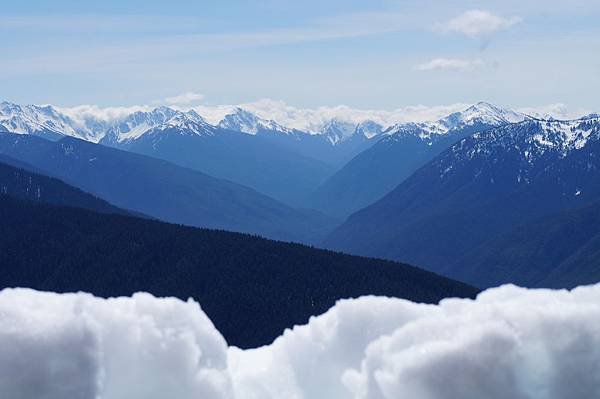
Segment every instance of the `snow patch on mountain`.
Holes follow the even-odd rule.
[[[554,152],[560,157],[565,157],[570,151],[583,149],[591,141],[600,140],[600,118],[591,118],[569,121],[548,121],[534,120],[503,127],[487,132],[475,134],[473,147],[469,153],[472,158],[476,153],[489,152],[491,147],[519,148],[521,153],[531,161],[538,155],[548,152]]]
[[[528,184],[553,172],[551,166],[560,168],[560,161],[569,157],[579,151],[584,151],[593,143],[600,141],[600,118],[568,121],[557,121],[527,120],[520,123],[507,125],[474,134],[461,140],[451,147],[449,151],[443,154],[434,162],[442,180],[452,178],[454,171],[472,169],[475,178],[497,174],[502,175],[504,180],[513,179],[519,184]],[[585,173],[594,170],[599,166],[592,150],[588,150],[589,156],[574,163],[567,163],[569,168],[577,168],[577,176],[583,178]],[[568,179],[560,179],[556,182],[570,195],[574,192],[581,194],[582,187],[574,187],[578,184],[572,176]],[[500,171],[494,168],[498,162],[506,166]],[[570,169],[572,174],[574,169]]]

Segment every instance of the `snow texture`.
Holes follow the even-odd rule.
[[[600,327],[600,285],[578,288],[571,291],[529,290],[509,285],[483,292],[476,300],[448,299],[437,305],[418,304],[399,299],[372,297],[341,301],[324,315],[312,318],[308,324],[287,330],[271,345],[251,350],[228,347],[198,304],[191,300],[158,299],[146,294],[137,294],[130,298],[102,299],[86,294],[64,294],[44,293],[26,289],[6,289],[0,293],[0,393],[2,397],[29,399],[45,398],[134,399],[150,398],[313,399],[390,399],[394,398],[445,399],[507,398],[528,399],[591,398],[600,396]]]

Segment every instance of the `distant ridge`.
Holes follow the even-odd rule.
[[[333,220],[316,212],[295,209],[246,187],[157,159],[111,148],[69,137],[56,141],[49,141],[35,136],[0,133],[0,153],[31,165],[48,175],[55,177],[106,200],[118,207],[134,211],[163,220],[182,224],[258,234],[271,238],[289,241],[313,242],[326,234],[333,226]]]
[[[510,282],[531,286],[546,285],[545,273],[565,262],[564,255],[542,256],[531,249],[544,242],[543,235],[559,240],[551,247],[555,249],[568,248],[556,235],[542,232],[536,225],[550,225],[566,233],[570,213],[600,200],[600,118],[569,121],[551,121],[529,120],[484,131],[461,140],[423,167],[376,203],[354,214],[325,241],[329,247],[357,254],[399,260],[421,265],[430,270],[484,287]],[[593,236],[598,232],[584,224],[573,224],[574,233]],[[590,281],[571,278],[563,282],[565,287]],[[537,232],[530,237],[522,236],[518,231]],[[560,278],[552,279],[553,288],[561,285]],[[521,267],[511,267],[508,260],[513,258]],[[584,264],[595,264],[589,258]]]
[[[453,113],[435,122],[405,123],[393,126],[384,131],[378,142],[359,154],[316,189],[311,198],[311,205],[316,209],[337,217],[344,218],[364,207],[368,206],[388,193],[437,155],[459,140],[476,132],[529,119],[526,115],[510,110],[501,108],[488,103],[481,102],[460,112]]]

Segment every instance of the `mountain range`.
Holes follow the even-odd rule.
[[[378,200],[397,186],[437,155],[459,140],[473,133],[525,120],[527,115],[500,108],[490,104],[481,102],[472,106],[461,112],[457,112],[434,122],[412,123],[397,124],[385,130],[378,141],[355,157],[321,185],[311,197],[313,207],[333,216],[344,218]]]
[[[544,120],[482,102],[432,122],[401,123],[386,127],[366,118],[359,123],[340,119],[323,120],[317,131],[302,131],[259,116],[242,108],[235,108],[213,125],[196,112],[164,107],[124,114],[112,119],[78,115],[50,106],[26,106],[4,103],[0,106],[0,132],[0,153],[52,177],[57,177],[120,208],[170,222],[256,234],[275,239],[308,243],[346,252],[407,262],[482,287],[511,282],[529,286],[566,286],[595,281],[596,253],[591,245],[597,232],[593,223],[596,203],[600,201],[597,170],[598,115],[591,114],[575,121]],[[560,245],[551,244],[567,230],[579,239]]]
[[[323,313],[340,299],[356,297],[368,294],[394,296],[421,302],[435,303],[448,296],[471,297],[477,295],[477,289],[407,265],[340,254],[299,245],[266,240],[259,237],[228,232],[187,227],[134,216],[59,180],[0,162],[0,287],[27,287],[58,292],[84,291],[107,297],[130,295],[141,290],[160,296],[174,296],[185,300],[192,297],[199,301],[230,344],[245,348],[268,344],[287,328],[307,322],[312,315]]]
[[[161,220],[195,226],[258,234],[280,240],[310,242],[317,240],[333,227],[333,221],[329,218],[311,210],[297,210],[244,186],[220,179],[158,159],[112,148],[70,137],[65,137],[55,142],[31,135],[20,135],[0,133],[0,153],[28,164],[47,175],[58,178],[83,190],[99,197],[118,207],[138,212]]]
[[[182,111],[167,107],[159,107],[149,111],[137,111],[111,121],[90,117],[72,117],[53,106],[22,106],[5,102],[0,104],[0,126],[13,133],[31,134],[54,140],[67,136],[73,137],[159,158],[206,173],[214,177],[225,179],[253,188],[269,196],[293,206],[307,205],[310,193],[345,162],[372,144],[383,128],[373,122],[366,122],[356,125],[335,120],[324,123],[322,131],[315,134],[287,128],[238,108],[227,115],[216,125],[209,124],[193,110]]]
[[[252,113],[239,107],[234,109],[213,126],[194,110],[183,111],[165,106],[146,111],[137,111],[109,120],[87,115],[75,115],[52,106],[18,105],[5,102],[0,104],[0,126],[13,133],[32,134],[55,140],[66,135],[162,159],[247,186],[294,207],[312,207],[339,218],[343,218],[387,193],[415,170],[442,150],[467,134],[476,130],[524,119],[523,115],[484,103],[479,104],[432,123],[410,123],[386,127],[367,119],[358,123],[334,118],[323,122],[317,131],[308,132],[286,127],[272,120],[263,119]]]
[[[553,274],[553,286],[561,279],[557,275],[566,261],[571,262],[583,245],[599,231],[596,225],[578,223],[570,225],[574,212],[594,213],[586,208],[600,199],[600,164],[597,155],[600,151],[600,118],[588,118],[574,121],[544,121],[531,119],[476,133],[459,141],[421,168],[379,201],[355,213],[326,240],[326,246],[351,253],[413,262],[433,271],[481,286],[489,286],[510,282],[530,286],[546,285],[546,276]],[[583,268],[597,270],[600,259],[588,257],[585,262],[577,262]],[[571,230],[582,237],[581,245],[567,245],[559,240],[569,241]],[[534,243],[543,243],[550,249],[553,244],[560,254],[541,253]],[[575,281],[571,279],[568,286],[589,281]],[[539,226],[553,225],[549,231]],[[537,232],[529,236],[522,232]],[[564,235],[552,234],[560,230]]]

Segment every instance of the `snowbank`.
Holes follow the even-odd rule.
[[[132,297],[104,300],[85,294],[60,295],[21,289],[0,291],[0,396],[27,399],[47,398],[134,399],[138,398],[333,399],[389,399],[401,397],[422,399],[517,398],[592,398],[600,394],[600,285],[567,291],[530,290],[507,286],[486,291],[475,300],[449,299],[438,305],[415,304],[401,299],[368,297],[340,302],[324,315],[312,318],[309,324],[288,330],[270,346],[244,351],[227,345],[196,302],[154,298],[147,294],[137,294]]]
[[[104,300],[85,294],[70,294],[62,295],[20,289],[1,291],[0,296],[0,398],[46,399],[85,398],[95,399],[156,398],[200,398],[213,399],[230,397],[230,383],[227,370],[226,343],[197,304],[170,299],[157,299],[147,294],[137,294],[132,297]]]

